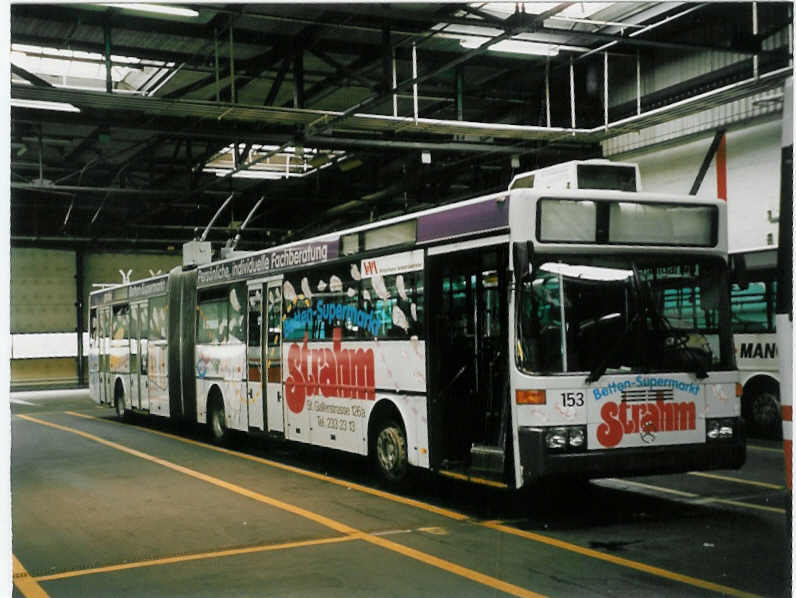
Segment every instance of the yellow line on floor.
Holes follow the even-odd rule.
[[[525,538],[537,542],[600,560],[685,584],[739,598],[757,598],[757,595],[719,584],[670,571],[662,568],[619,557],[539,534],[507,526],[497,521],[488,521],[481,524],[486,527]]]
[[[234,451],[213,445],[148,428],[131,424],[123,424],[128,427],[134,428],[189,444],[262,464],[340,486],[420,509],[460,521],[468,519],[467,515],[451,510],[379,490],[355,483],[306,470],[267,459]],[[98,421],[104,423],[120,423],[114,421],[67,410],[66,414],[77,417]]]
[[[721,475],[696,471],[688,472],[689,475],[707,478],[717,480],[750,485],[779,490],[784,489],[783,485],[769,483]]]
[[[245,555],[268,551],[272,551],[345,542],[361,539],[358,534],[303,541],[287,542],[283,543],[217,551],[184,555],[139,561],[79,570],[69,571],[35,577],[35,581],[49,581],[101,573],[108,573],[138,568],[187,562],[199,560]]]
[[[25,415],[17,415],[22,419],[65,432],[70,433],[153,463],[265,504],[305,518],[349,536],[356,535],[364,541],[459,576],[514,596],[526,598],[536,598],[542,595],[502,580],[456,564],[423,552],[362,531],[330,518],[197,471],[102,438],[80,430]]]
[[[16,556],[12,554],[13,564],[13,583],[25,598],[49,598],[49,595],[42,589],[37,580],[31,577]]]
[[[732,499],[713,498],[708,498],[699,502],[710,503],[712,502],[726,504],[739,507],[748,508],[781,514],[785,514],[786,510],[783,508],[773,507],[740,501],[730,500]]]
[[[784,448],[782,447],[777,448],[767,447],[757,445],[753,445],[747,444],[747,449],[750,449],[758,451],[779,453],[781,454],[784,452]]]

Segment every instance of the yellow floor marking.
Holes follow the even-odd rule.
[[[362,531],[330,518],[214,477],[85,432],[26,415],[17,415],[21,419],[73,434],[156,464],[224,489],[268,505],[305,518],[349,536],[356,536],[364,541],[448,572],[515,596],[526,598],[535,598],[543,596],[521,587],[420,551]]]
[[[350,482],[267,459],[234,451],[220,447],[148,428],[129,424],[124,425],[154,434],[229,455],[263,464],[275,468],[287,471],[347,488],[424,510],[456,520],[462,521],[468,519],[468,516],[458,512],[379,490],[355,483]],[[119,423],[114,421],[70,411],[64,412],[72,416],[95,420],[105,423]]]
[[[705,500],[700,502],[708,503],[713,502],[732,505],[735,506],[754,509],[783,514],[787,511],[783,508],[773,507],[751,503],[727,499],[715,498],[706,498]]]
[[[784,489],[783,485],[775,484],[744,479],[716,474],[695,471],[693,472],[688,472],[689,475],[702,477],[712,479],[750,485],[779,490]]]
[[[16,556],[12,554],[13,564],[13,583],[22,594],[27,598],[49,598],[49,596],[41,587],[38,582],[29,575],[27,571],[17,558]]]
[[[508,488],[507,484],[500,482],[479,477],[462,474],[461,473],[444,470],[439,470],[439,473],[444,476],[468,482],[504,489]]]
[[[284,543],[218,551],[184,555],[132,562],[80,570],[75,570],[35,577],[35,581],[49,581],[101,573],[108,573],[138,568],[171,564],[207,559],[235,556],[303,547],[345,542],[362,539],[357,535],[348,535],[329,538]]]
[[[747,444],[747,449],[750,449],[760,451],[780,453],[780,454],[784,452],[784,450],[782,447],[778,448],[766,447],[757,445],[753,445]]]
[[[566,550],[621,566],[644,572],[653,575],[731,596],[742,598],[756,598],[757,595],[719,584],[681,574],[657,567],[648,565],[635,561],[612,555],[539,534],[522,530],[504,525],[496,521],[489,521],[481,523],[486,527]]]

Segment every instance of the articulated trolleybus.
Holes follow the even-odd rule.
[[[595,477],[740,467],[746,457],[730,325],[725,205],[721,201],[640,192],[636,165],[594,160],[568,163],[517,176],[507,191],[215,262],[180,266],[167,274],[91,294],[90,390],[95,401],[115,406],[120,417],[128,410],[205,424],[219,443],[230,430],[263,434],[370,456],[387,482],[400,482],[412,467],[430,469],[451,477],[516,489],[539,479],[560,476]]]

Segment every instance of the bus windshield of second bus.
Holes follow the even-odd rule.
[[[676,370],[692,372],[704,379],[707,370],[732,370],[733,362],[726,307],[719,304],[725,300],[726,268],[723,260],[656,258],[647,254],[616,256],[562,256],[558,262],[548,255],[541,257],[532,277],[525,282],[521,291],[518,343],[519,368],[529,372],[559,373],[585,371],[593,381],[605,373],[651,372]]]

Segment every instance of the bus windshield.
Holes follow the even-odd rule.
[[[540,256],[534,266],[533,274],[519,287],[516,354],[518,367],[528,373],[555,373],[586,372],[591,382],[605,373],[689,371],[704,379],[708,370],[728,370],[734,367],[730,334],[726,263],[719,259],[678,259],[630,255],[626,256]]]

